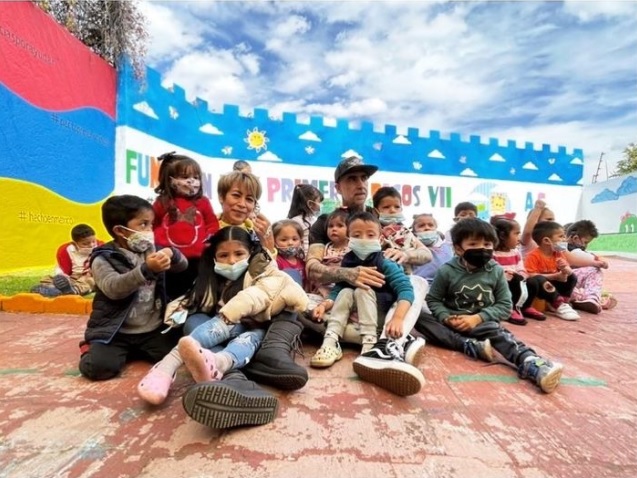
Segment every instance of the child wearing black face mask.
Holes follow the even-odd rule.
[[[498,240],[494,227],[479,219],[470,218],[458,222],[451,230],[452,241],[456,256],[440,268],[434,279],[426,299],[433,316],[422,315],[415,328],[428,339],[429,343],[460,351],[473,358],[480,358],[486,361],[493,361],[493,349],[497,350],[506,360],[516,368],[519,377],[531,380],[545,393],[551,393],[558,386],[563,369],[562,365],[542,358],[531,348],[514,337],[512,333],[500,325],[500,321],[508,319],[512,306],[511,296],[503,270],[492,258],[494,248]]]

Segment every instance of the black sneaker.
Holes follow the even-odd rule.
[[[469,357],[478,360],[482,360],[490,363],[495,361],[494,352],[489,339],[482,341],[475,339],[466,339],[464,343],[464,348],[463,353]]]
[[[395,341],[381,338],[371,350],[355,359],[353,365],[355,373],[363,380],[379,386],[397,395],[402,396],[412,395],[418,392],[424,384],[425,380],[420,370],[404,361],[404,351]]]
[[[562,364],[552,362],[540,357],[530,357],[521,364],[518,369],[518,376],[522,379],[528,379],[535,382],[538,387],[545,393],[552,393],[558,385],[564,368]]]
[[[55,287],[60,290],[63,295],[67,295],[76,294],[72,286],[70,279],[66,276],[62,274],[57,275],[53,276],[52,281]]]
[[[417,338],[408,333],[405,341],[403,346],[404,352],[404,361],[418,368],[424,357],[425,345],[426,343],[424,339],[419,337]]]

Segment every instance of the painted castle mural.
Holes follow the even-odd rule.
[[[71,226],[80,222],[92,224],[106,240],[107,236],[101,225],[100,204],[112,193],[131,193],[152,199],[158,169],[157,156],[173,149],[198,159],[204,171],[204,190],[218,210],[216,184],[220,175],[230,170],[235,159],[248,160],[264,185],[261,209],[274,220],[286,216],[295,183],[310,182],[324,192],[326,210],[337,206],[339,199],[334,188],[333,167],[344,157],[356,155],[381,168],[370,182],[371,192],[384,185],[394,186],[401,192],[407,215],[432,211],[443,225],[450,224],[455,203],[466,200],[476,203],[482,217],[514,210],[522,219],[540,196],[554,208],[558,218],[574,219],[582,194],[583,150],[479,137],[408,128],[401,132],[395,125],[351,124],[346,120],[329,121],[321,117],[301,117],[289,112],[277,117],[264,108],[241,114],[237,105],[225,105],[221,111],[211,111],[206,100],[188,97],[181,86],[164,87],[159,72],[148,68],[144,81],[138,81],[127,66],[116,72],[30,2],[0,3],[0,183],[6,199],[0,222],[1,271],[51,264],[55,245],[67,240]],[[623,213],[636,214],[635,208]]]

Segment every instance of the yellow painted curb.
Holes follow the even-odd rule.
[[[6,312],[48,313],[55,314],[69,314],[84,315],[89,313],[92,309],[92,300],[81,297],[69,295],[52,298],[44,297],[38,294],[26,293],[21,293],[10,297],[0,296],[0,310]]]

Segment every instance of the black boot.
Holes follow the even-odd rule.
[[[283,312],[273,319],[259,349],[252,360],[243,370],[247,377],[260,383],[272,386],[282,390],[296,390],[301,388],[308,382],[308,374],[306,369],[294,362],[293,353],[298,349],[300,341],[299,336],[304,327],[296,320],[296,315],[288,312]]]
[[[262,425],[270,422],[275,418],[278,405],[278,399],[261,388],[255,383],[249,380],[238,370],[231,370],[219,381],[214,381],[198,383],[188,389],[182,400],[183,407],[188,415],[196,421],[212,428],[219,429],[248,425]]]

